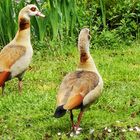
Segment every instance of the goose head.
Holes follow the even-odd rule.
[[[28,20],[29,20],[31,16],[36,16],[45,17],[45,15],[41,13],[36,5],[32,4],[26,6],[22,9],[21,10],[19,13],[19,20],[20,18],[24,18]]]
[[[89,51],[90,41],[91,36],[90,35],[90,30],[87,28],[83,28],[80,32],[78,39],[78,47],[79,51],[80,51],[84,52],[82,51],[87,52]]]

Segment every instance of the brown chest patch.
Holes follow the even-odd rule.
[[[19,25],[20,30],[24,30],[30,27],[30,21],[29,21],[24,18],[20,18]]]
[[[80,54],[80,62],[82,62],[83,63],[87,61],[88,57],[87,53],[84,53],[84,52]]]

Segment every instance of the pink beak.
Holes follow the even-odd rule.
[[[41,17],[45,17],[45,15],[38,11],[36,15]]]

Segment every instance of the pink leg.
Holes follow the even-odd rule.
[[[76,126],[75,131],[79,128],[82,116],[83,116],[83,111],[81,110],[78,116],[78,118]]]

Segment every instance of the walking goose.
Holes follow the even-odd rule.
[[[85,29],[82,29],[79,35],[78,42],[78,48],[80,56],[80,61],[77,70],[73,72],[66,75],[63,80],[60,86],[57,96],[57,107],[54,114],[54,117],[59,118],[65,115],[65,114],[67,110],[70,111],[70,117],[72,125],[72,131],[75,132],[78,130],[80,124],[81,118],[83,114],[84,109],[93,103],[100,95],[103,88],[103,82],[102,78],[97,69],[93,59],[89,52],[90,40],[90,36],[89,32],[90,32],[88,28],[83,28]],[[80,109],[80,114],[79,112],[77,123],[75,124],[74,125],[73,116],[72,110],[74,109]]]

